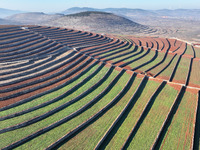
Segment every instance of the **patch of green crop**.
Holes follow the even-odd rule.
[[[177,110],[169,127],[166,133],[161,145],[162,149],[170,150],[173,149],[189,149],[193,148],[191,146],[194,134],[194,121],[195,117],[194,115],[197,105],[197,95],[193,93],[187,92],[186,91]]]
[[[167,55],[167,56],[164,62],[158,66],[151,70],[150,71],[151,73],[155,75],[156,74],[160,71],[170,62],[173,57],[172,55]],[[176,55],[176,57],[177,57],[177,56]]]
[[[13,118],[2,121],[1,122],[1,128],[5,128],[19,123],[23,122],[35,117],[43,114],[60,106],[74,98],[82,93],[93,85],[97,82],[105,75],[109,68],[105,67],[97,74],[83,86],[78,89],[71,94],[64,98],[58,101],[47,106],[26,114]]]
[[[197,59],[198,58],[200,58],[200,48],[198,47],[194,47]]]
[[[179,92],[172,87],[168,85],[165,85],[164,89],[159,93],[151,107],[139,128],[129,146],[128,149],[132,149],[143,150],[144,148],[144,144],[146,149],[150,149],[164,121],[167,116],[168,112],[170,111],[170,107],[171,107],[178,93]]]
[[[159,76],[168,78],[169,79],[171,75],[178,60],[179,56],[176,56],[171,63]]]
[[[145,106],[154,92],[155,92],[156,88],[158,87],[160,83],[153,81],[149,80],[146,85],[144,89],[141,94],[141,95],[137,100],[137,102],[135,99],[135,103],[133,107],[130,111],[129,113],[120,127],[116,133],[108,144],[106,148],[106,149],[111,150],[111,149],[115,150],[116,149],[120,149],[131,131],[142,112]],[[135,91],[135,84],[134,84],[132,88],[131,87],[130,91],[132,95],[134,92],[131,92],[131,91]],[[141,80],[140,78],[133,83],[138,82],[137,85],[139,85],[139,83]],[[134,89],[132,89],[133,87]]]
[[[156,65],[164,58],[165,54],[165,53],[158,52],[158,54],[157,58],[153,61],[140,68],[139,69],[139,70],[144,71],[145,71],[150,68]]]
[[[40,121],[36,123],[20,129],[1,134],[0,133],[0,137],[2,141],[0,147],[3,147],[29,135],[59,120],[65,117],[71,113],[75,111],[91,100],[96,96],[104,89],[108,86],[108,85],[114,78],[119,72],[115,70],[113,72],[105,82],[99,87],[82,99],[66,108],[47,118]],[[79,124],[84,121],[95,112],[97,108],[96,108],[85,116],[80,115],[64,124],[60,126],[54,130],[54,128],[50,133],[50,135],[47,135],[47,138],[45,133],[44,135],[46,137],[41,139],[36,138],[37,142],[32,145],[37,146],[41,146],[45,143],[52,138],[59,138],[61,133],[63,134],[72,129]],[[67,124],[67,128],[62,128],[63,125],[65,127]],[[84,86],[82,87],[85,87],[85,91],[87,88]],[[53,141],[49,141],[49,142],[53,142],[54,140]],[[99,106],[100,108],[100,105],[96,105]],[[54,136],[51,135],[52,133]],[[25,148],[26,149],[29,147]]]
[[[185,54],[191,55],[192,58],[194,55],[194,53],[191,45],[187,44],[187,48]]]
[[[138,60],[133,62],[134,63],[129,64],[130,67],[133,68],[145,63],[149,61],[154,57],[155,53],[155,51],[150,51],[147,55],[143,57]]]
[[[134,59],[135,58],[136,58],[144,54],[145,52],[144,50],[142,53],[138,54],[140,52],[141,48],[138,48],[137,51],[136,51],[132,53],[118,58],[112,59],[113,62],[117,62],[118,61],[126,58],[132,55],[137,54],[137,55],[123,61],[123,62],[127,62]]]
[[[66,91],[70,89],[78,83],[80,82],[95,70],[99,65],[95,65],[94,67],[85,74],[83,75],[79,78],[73,82],[66,86],[62,88],[51,93],[50,93],[38,98],[31,101],[18,106],[12,108],[7,110],[3,111],[0,112],[0,117],[1,117],[11,114],[25,110],[38,105],[50,100],[62,94]]]
[[[189,80],[189,84],[190,83],[197,85],[200,85],[200,68],[199,70],[200,66],[200,62],[198,61],[193,61],[192,70],[191,71],[191,75]]]
[[[188,75],[189,68],[191,59],[190,58],[182,57],[180,62],[178,66],[173,80],[178,80],[185,81]]]
[[[128,47],[129,45],[128,46],[121,48],[118,49],[110,52],[106,52],[97,56],[101,57],[109,54],[110,54],[114,52],[115,52],[119,51]],[[131,48],[129,49],[124,51],[110,56],[108,57],[105,58],[107,59],[111,57],[113,57],[117,55],[122,54],[130,50],[131,50]]]
[[[128,102],[130,95],[126,95],[129,97],[124,97],[114,106],[101,117],[85,129],[81,132],[75,137],[70,140],[59,149],[67,149],[65,148],[72,149],[93,149],[98,142],[104,134],[108,129],[112,123],[116,118]],[[113,89],[115,92],[115,94],[114,94],[110,92],[106,95],[109,100],[113,99],[122,89],[125,85],[128,79],[128,75],[126,73]]]
[[[95,114],[109,103],[119,92],[124,86],[130,75],[126,74],[124,74],[117,83],[116,86],[113,87],[109,93],[108,93],[100,100],[94,105],[78,116],[67,122],[42,135],[27,143],[18,148],[22,149],[26,149],[32,146],[31,149],[45,148],[49,145],[57,140],[77,126]],[[106,87],[102,87],[102,86],[96,90],[92,93],[88,95],[87,96],[86,98],[91,100],[92,97],[97,95]],[[109,78],[106,82],[110,83],[112,78]],[[87,132],[86,137],[89,133],[93,132],[91,131],[92,132]],[[37,143],[37,145],[36,145],[33,143]],[[64,113],[63,111],[62,115]]]

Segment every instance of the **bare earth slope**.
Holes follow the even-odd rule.
[[[100,12],[86,11],[88,12],[76,13],[78,14],[67,15],[51,21],[45,22],[47,23],[42,23],[42,25],[56,26],[63,27],[73,28],[85,30],[90,31],[100,32],[113,33],[133,34],[135,33],[142,32],[147,29],[148,29],[148,26],[145,26],[137,23],[125,18],[109,13]]]

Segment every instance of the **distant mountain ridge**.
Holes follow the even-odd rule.
[[[178,9],[172,10],[168,9],[152,10],[137,9],[125,8],[109,8],[101,9],[86,7],[72,7],[60,13],[67,14],[71,14],[86,11],[97,11],[108,12],[116,14],[121,16],[132,17],[161,17],[165,16],[167,17],[176,18],[189,19],[200,20],[200,9]]]
[[[106,8],[102,9],[86,7],[74,7],[70,8],[65,10],[66,11],[59,12],[57,13],[66,14],[64,15],[88,11],[96,11],[113,13],[133,20],[138,18],[151,17],[155,17],[159,18],[163,17],[174,18],[182,19],[199,20],[200,22],[200,9],[178,9],[172,10],[168,9],[152,10],[139,9],[125,8]],[[23,13],[28,13],[26,12],[25,12],[17,10],[12,10],[1,8],[0,9],[0,18],[4,18],[13,15]]]
[[[54,19],[56,19],[63,16],[63,14],[51,14],[53,15],[42,13],[44,12],[28,12],[30,13],[26,13],[16,14],[5,18],[12,21],[20,22],[24,24],[34,24],[32,25],[48,21]]]
[[[9,16],[12,15],[22,13],[24,13],[24,11],[16,10],[12,10],[8,9],[0,8],[0,18],[4,18]]]
[[[111,8],[99,9],[87,7],[73,7],[61,12],[54,14],[48,14],[41,12],[37,12],[19,13],[22,11],[12,11],[4,9],[0,9],[0,24],[4,25],[8,24],[9,25],[13,24],[16,25],[42,25],[63,27],[76,29],[94,32],[105,33],[125,34],[129,35],[133,34],[139,36],[164,36],[164,37],[184,39],[191,41],[200,41],[200,9],[178,9],[172,10],[168,9],[152,10],[137,9],[125,8]],[[5,18],[1,18],[1,17],[9,14],[13,14],[10,16]],[[104,14],[109,12],[109,15]],[[92,12],[94,13],[88,13],[88,11]],[[82,20],[80,17],[77,16],[82,16]]]

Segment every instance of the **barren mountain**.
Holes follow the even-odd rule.
[[[73,28],[90,31],[101,32],[109,33],[128,34],[132,34],[138,32],[136,33],[146,30],[150,27],[142,25],[132,21],[126,18],[112,14],[112,13],[101,12],[93,11],[86,11],[88,12],[84,12],[68,15],[66,15],[57,19],[50,21],[47,22],[41,25],[55,26],[71,28]]]
[[[5,18],[12,21],[22,22],[20,23],[27,24],[34,24],[32,25],[47,21],[54,19],[56,19],[64,15],[60,14],[57,14],[51,15],[40,12],[29,12],[31,13],[26,13],[16,14]]]

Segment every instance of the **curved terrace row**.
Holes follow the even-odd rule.
[[[143,149],[144,147],[148,149],[157,149],[162,148],[173,149],[182,146],[187,149],[197,148],[199,144],[199,106],[200,97],[198,72],[199,64],[198,57],[189,57],[184,55],[187,51],[178,53],[178,49],[182,49],[179,41],[161,38],[123,38],[123,40],[115,38],[111,38],[92,33],[52,27],[30,26],[24,30],[19,26],[8,27],[2,26],[0,29],[0,38],[6,38],[1,41],[0,50],[0,135],[0,148],[3,149],[77,149]]]

